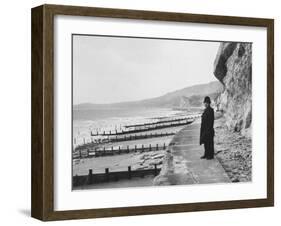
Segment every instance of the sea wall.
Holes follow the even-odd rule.
[[[168,150],[165,155],[164,159],[163,160],[163,164],[160,173],[157,177],[154,178],[153,185],[171,185],[171,183],[169,179],[169,177],[173,176],[174,172],[174,166],[173,159],[173,155],[172,155],[170,150]]]
[[[247,136],[251,134],[252,112],[252,44],[246,43],[222,43],[219,48],[214,64],[214,76],[224,85],[224,89],[217,99],[216,104],[217,108],[223,112],[226,119],[226,124],[229,129]]]

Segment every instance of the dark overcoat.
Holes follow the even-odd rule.
[[[214,110],[209,105],[204,111],[201,117],[201,121],[200,136],[200,145],[206,143],[210,142],[213,140],[214,136],[214,127],[213,129],[214,121]]]

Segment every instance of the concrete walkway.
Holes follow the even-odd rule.
[[[175,135],[169,146],[170,153],[167,153],[164,160],[162,169],[159,176],[155,177],[154,184],[157,185],[169,185],[192,184],[222,183],[229,183],[231,182],[225,171],[219,162],[216,158],[212,160],[200,159],[204,152],[204,147],[199,145],[199,141],[200,125],[198,122],[194,122],[194,123],[187,126]]]

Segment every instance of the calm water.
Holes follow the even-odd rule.
[[[96,120],[112,118],[125,118],[132,117],[136,118],[141,117],[151,118],[155,117],[170,116],[174,114],[180,113],[182,111],[178,111],[166,108],[152,108],[148,109],[136,108],[112,108],[110,109],[91,109],[73,110],[73,120],[77,121],[78,120]]]
[[[158,117],[170,117],[178,115],[182,113],[182,111],[164,108],[143,109],[137,108],[129,109],[131,108],[114,108],[110,109],[93,109],[73,110],[73,142],[75,146],[84,142],[91,142],[91,131],[96,132],[106,131],[113,130],[121,130],[124,125],[139,123],[144,123],[153,121]]]

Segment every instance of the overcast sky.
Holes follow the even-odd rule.
[[[207,83],[216,80],[213,74],[213,66],[216,54],[219,46],[219,42],[188,41],[135,38],[102,37],[98,36],[89,36],[73,35],[73,104],[86,103],[109,103],[138,100],[155,97],[183,88],[197,84]]]

